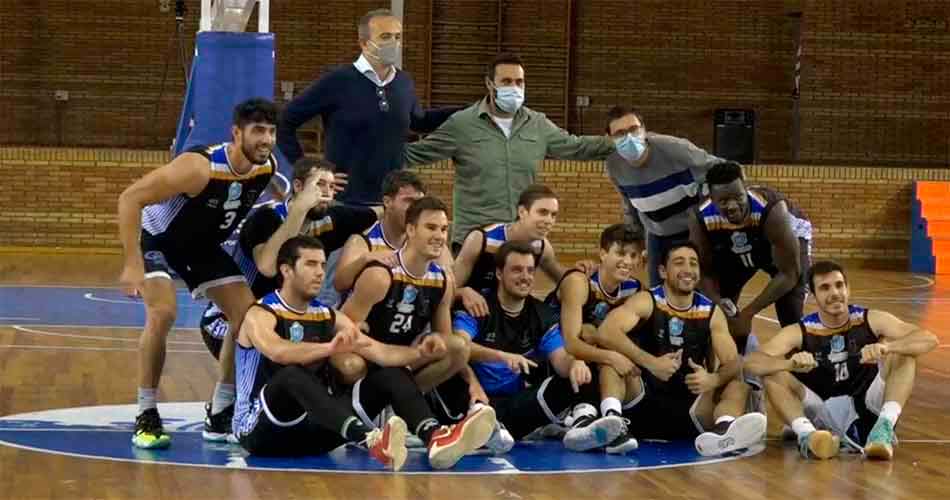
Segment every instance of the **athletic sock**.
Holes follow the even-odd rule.
[[[892,427],[896,424],[899,417],[902,411],[902,408],[900,404],[894,401],[888,401],[881,407],[880,417],[886,419],[891,423]]]
[[[212,414],[217,414],[219,413],[235,402],[235,384],[229,384],[217,383],[215,387],[212,403]]]
[[[612,412],[617,415],[622,415],[622,405],[619,399],[613,397],[609,397],[603,399],[600,405],[601,415],[606,416]]]
[[[138,400],[139,414],[149,409],[157,409],[156,398],[157,388],[144,388],[138,387]]]
[[[815,431],[816,429],[812,423],[808,418],[804,417],[800,417],[792,421],[791,425],[792,429],[798,437],[802,437]]]

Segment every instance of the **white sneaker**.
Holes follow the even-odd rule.
[[[585,415],[576,419],[573,427],[564,434],[563,443],[566,448],[573,451],[585,451],[606,446],[611,443],[625,432],[626,428],[622,418],[614,415],[609,415],[601,418]]]
[[[485,447],[489,449],[493,455],[499,455],[507,453],[513,448],[515,441],[513,437],[501,422],[497,422],[494,430],[488,441],[485,443]]]
[[[727,425],[723,424],[717,425],[713,431],[700,434],[694,441],[696,449],[702,456],[718,456],[740,450],[749,448],[763,441],[766,433],[767,421],[765,415],[758,413],[748,413],[735,419]]]

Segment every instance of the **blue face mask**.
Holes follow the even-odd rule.
[[[629,162],[635,162],[641,159],[646,149],[645,137],[642,135],[634,135],[629,133],[615,140],[617,153]]]
[[[506,113],[514,113],[518,111],[523,104],[524,100],[524,90],[516,86],[508,86],[504,87],[495,87],[495,105],[502,111]]]

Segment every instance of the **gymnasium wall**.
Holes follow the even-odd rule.
[[[944,0],[674,0],[405,0],[405,67],[413,73],[420,98],[435,105],[467,103],[481,95],[483,64],[501,48],[521,52],[527,64],[528,104],[549,114],[555,122],[576,132],[601,133],[606,109],[615,102],[632,103],[644,112],[648,125],[658,131],[687,137],[703,147],[712,148],[712,110],[721,107],[756,108],[760,118],[758,156],[763,163],[789,163],[795,24],[788,12],[802,11],[804,48],[801,81],[801,161],[816,164],[840,164],[945,166],[950,163],[950,13]],[[183,72],[172,36],[176,32],[173,12],[159,12],[159,0],[3,0],[0,17],[0,144],[167,148],[176,126],[183,90]],[[298,92],[330,66],[352,61],[358,53],[354,24],[362,12],[389,4],[389,0],[283,0],[273,2],[272,31],[277,32],[277,81],[295,82]],[[183,39],[189,61],[197,24],[199,0],[189,0]],[[590,107],[581,110],[573,106],[577,96],[590,96]],[[69,90],[69,101],[54,101],[54,90]],[[319,147],[314,124],[308,134],[310,148]]]
[[[0,153],[0,241],[0,250],[14,247],[41,247],[45,251],[57,247],[67,252],[117,253],[118,249],[116,219],[116,199],[123,188],[150,170],[168,160],[166,153],[138,150],[0,147]],[[758,165],[747,168],[747,176],[785,192],[805,209],[815,225],[815,254],[820,257],[857,260],[870,267],[906,269],[909,243],[911,180],[950,180],[950,170],[936,169],[870,167]],[[548,161],[543,168],[539,180],[553,187],[561,198],[561,215],[551,239],[563,257],[593,256],[600,230],[606,225],[620,220],[619,200],[600,163]],[[451,202],[452,167],[447,162],[419,169],[434,194]]]

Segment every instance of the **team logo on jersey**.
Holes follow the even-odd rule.
[[[490,330],[492,331],[487,332],[485,337],[485,341],[489,343],[494,343],[496,340],[496,333],[494,330]]]
[[[675,346],[681,346],[684,341],[683,336],[684,322],[680,318],[672,317],[669,321],[670,343]]]
[[[740,254],[750,252],[752,248],[748,241],[748,237],[746,233],[741,231],[737,231],[732,233],[731,238],[733,244],[732,249],[733,253]]]
[[[299,343],[303,341],[304,335],[304,327],[300,323],[295,321],[289,328],[290,337],[290,341],[294,343]]]
[[[828,357],[828,360],[833,363],[839,363],[847,360],[849,354],[845,351],[846,345],[844,336],[840,335],[835,335],[831,338],[830,345],[831,352]]]
[[[603,321],[607,314],[609,309],[609,305],[605,302],[601,301],[594,307],[593,314],[594,318],[598,323]]]
[[[148,251],[143,254],[143,259],[148,262],[155,266],[160,267],[168,267],[164,254],[160,251]]]
[[[242,185],[236,181],[231,183],[228,190],[228,196],[227,201],[232,201],[239,200],[241,196],[243,190]]]
[[[414,303],[419,293],[418,289],[412,285],[406,285],[403,291],[402,297],[400,302],[397,306],[397,311],[406,314],[413,312],[415,308]]]

